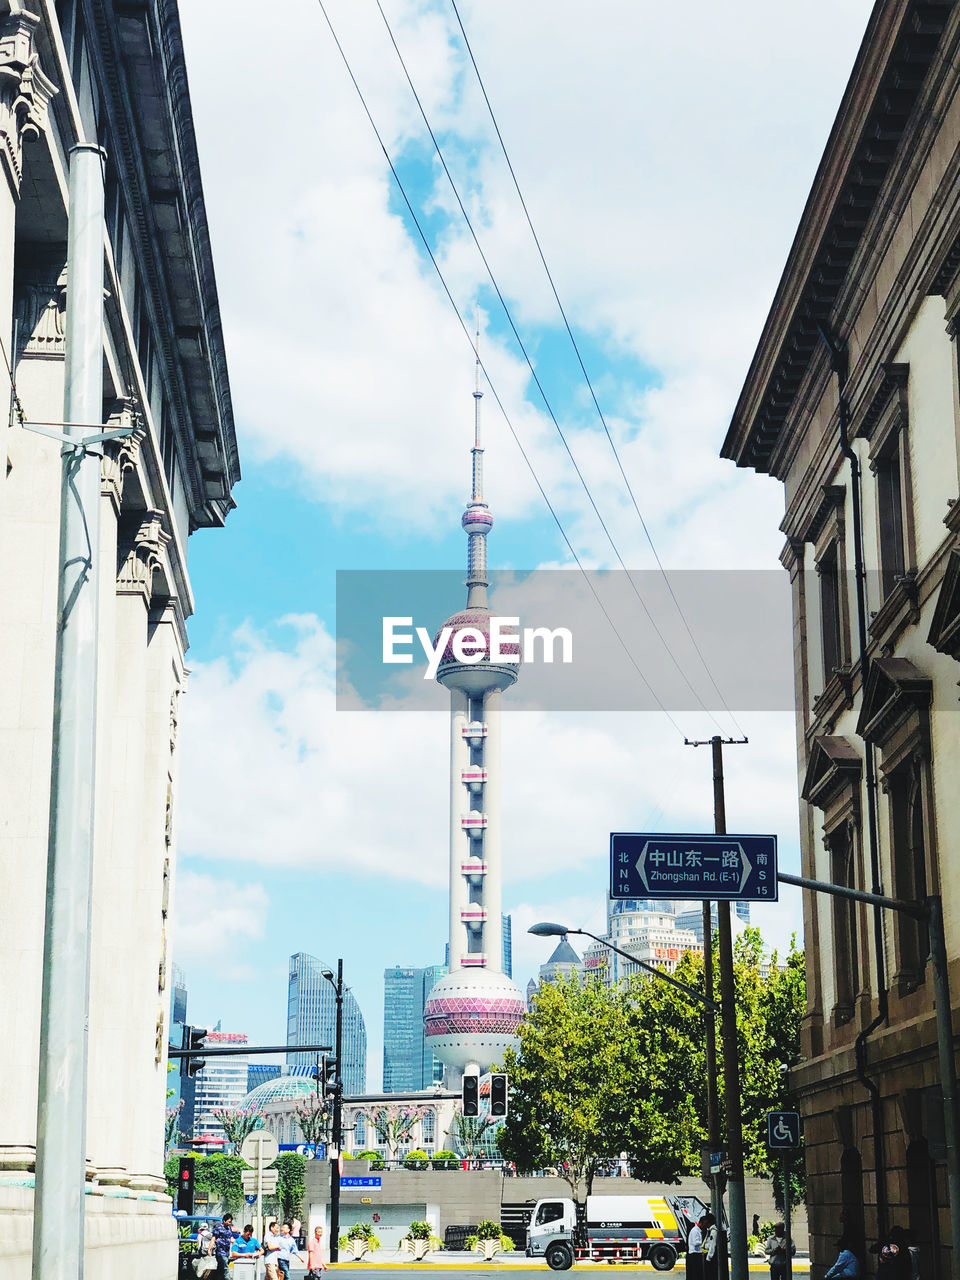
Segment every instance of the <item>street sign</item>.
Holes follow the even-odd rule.
[[[773,835],[728,835],[629,833],[612,833],[610,839],[611,861],[611,897],[616,899],[723,900],[771,902],[778,900],[777,863],[777,837]]]
[[[251,1194],[247,1193],[244,1197],[246,1203],[251,1205],[256,1202],[256,1194],[255,1192]]]
[[[715,1174],[720,1172],[724,1161],[724,1151],[711,1151],[709,1154],[709,1166],[711,1174]]]
[[[767,1144],[770,1149],[777,1150],[786,1150],[798,1148],[801,1144],[800,1138],[801,1130],[801,1119],[799,1113],[793,1112],[770,1112],[767,1116]]]
[[[240,1148],[240,1155],[247,1163],[255,1165],[259,1159],[265,1166],[271,1163],[279,1155],[279,1142],[273,1133],[266,1129],[256,1129],[246,1136]]]
[[[382,1178],[377,1176],[357,1177],[349,1176],[341,1179],[340,1186],[344,1189],[359,1188],[380,1190],[382,1186]]]
[[[260,1187],[263,1194],[272,1194],[276,1190],[278,1182],[278,1169],[265,1169],[260,1172]],[[241,1171],[241,1182],[243,1192],[247,1195],[252,1194],[254,1202],[256,1200],[257,1182],[257,1169]]]

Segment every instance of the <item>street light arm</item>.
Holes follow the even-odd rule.
[[[718,1015],[721,1011],[721,1006],[697,990],[678,981],[663,971],[631,955],[605,939],[582,929],[569,929],[567,932],[589,937],[634,964],[642,968],[659,979],[669,984],[684,994],[693,998],[707,1007],[710,1012]]]

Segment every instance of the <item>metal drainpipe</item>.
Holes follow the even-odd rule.
[[[818,332],[829,354],[831,369],[837,378],[838,394],[839,435],[841,452],[850,462],[858,636],[858,652],[862,690],[866,682],[867,667],[866,576],[863,551],[862,522],[861,471],[859,460],[849,441],[850,412],[845,390],[848,373],[847,352],[823,326],[818,326]],[[882,908],[874,906],[873,915],[877,994],[877,1014],[867,1027],[861,1030],[855,1041],[856,1075],[871,1097],[876,1176],[878,1233],[881,1240],[887,1234],[888,1212],[882,1108],[879,1085],[867,1073],[867,1039],[888,1019],[888,995],[885,976],[885,941]],[[864,739],[868,840],[873,893],[883,895],[877,821],[877,785],[875,752],[872,744]]]

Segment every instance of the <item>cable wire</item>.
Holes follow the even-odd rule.
[[[655,561],[702,667],[719,699],[723,708],[740,731],[736,717],[727,703],[695,637],[661,560],[601,407],[565,309],[562,303],[511,160],[500,128],[455,0],[451,0],[451,5],[502,152],[546,276],[595,408],[626,488]]]
[[[605,606],[571,542],[514,427],[511,419],[483,361],[469,329],[453,296],[376,123],[331,20],[323,0],[316,0],[382,152],[447,298],[453,310],[524,461],[572,557],[618,641],[657,706],[678,733],[682,732],[676,720],[667,709],[643,672]]]
[[[624,560],[608,526],[602,515],[550,402],[475,230],[443,152],[412,79],[380,0],[375,0],[392,45],[469,232],[548,414],[556,429],[583,489],[602,529],[647,619],[681,678],[703,711],[718,729],[722,728],[685,672],[654,618]]]

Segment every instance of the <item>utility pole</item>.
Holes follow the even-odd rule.
[[[726,1126],[728,1221],[727,1253],[733,1280],[748,1280],[749,1272],[743,1154],[741,1096],[730,905],[728,901],[719,901],[717,905],[721,1007],[721,1034],[723,1050],[724,1104]],[[726,739],[716,735],[709,740],[712,751],[715,833],[727,834],[722,749],[725,741],[731,745],[746,744],[746,739]],[[711,934],[705,934],[705,957],[712,943]],[[688,745],[699,746],[707,743],[686,741]],[[710,903],[705,903],[705,913],[709,913]]]
[[[79,1280],[84,1268],[88,1010],[89,1006],[91,886],[93,864],[98,653],[99,534],[101,450],[86,442],[102,422],[104,209],[103,150],[94,144],[77,144],[70,150],[65,379],[55,679],[40,1040],[33,1256],[36,1273],[50,1280]]]
[[[335,1040],[336,1068],[334,1090],[333,1121],[333,1139],[337,1157],[331,1161],[330,1228],[330,1243],[329,1252],[331,1262],[338,1262],[340,1203],[340,1172],[342,1128],[343,1076],[343,1006],[344,998],[343,975],[343,961],[340,957],[337,964]]]
[[[711,1151],[721,1150],[721,1131],[718,1089],[716,1024],[714,1015],[708,1012],[705,1016],[705,1050],[707,1083],[708,1139]],[[702,907],[702,916],[704,947],[704,982],[705,994],[710,1000],[714,1000],[713,927],[711,903],[705,900]],[[711,1175],[711,1208],[720,1232],[722,1202],[724,1187],[724,1174],[719,1171]],[[726,1253],[724,1249],[720,1261],[719,1269],[722,1276],[726,1276]]]

